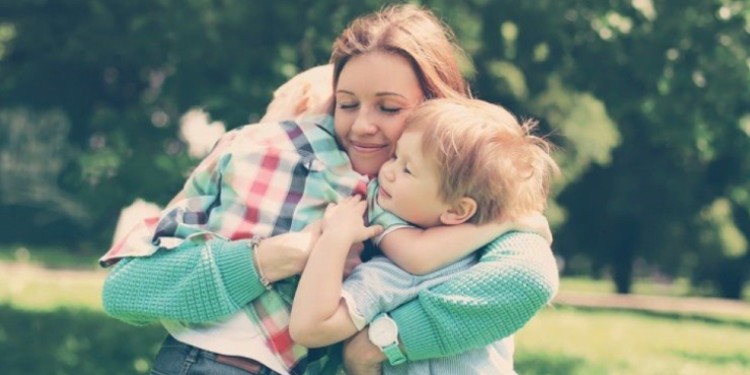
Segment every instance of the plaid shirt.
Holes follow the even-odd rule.
[[[339,148],[335,138],[333,123],[331,116],[316,116],[292,122],[246,126],[229,132],[222,137],[208,156],[199,164],[185,184],[180,201],[173,203],[163,212],[161,217],[144,220],[100,259],[101,264],[107,266],[124,257],[148,256],[161,249],[173,249],[187,239],[200,242],[216,237],[234,240],[272,236],[292,231],[298,231],[322,216],[327,204],[355,194],[365,195],[367,178],[354,171],[345,152]],[[245,306],[247,314],[264,333],[269,347],[291,373],[303,373],[307,364],[307,349],[291,341],[288,328],[291,303],[297,283],[297,277],[274,283],[273,288]]]

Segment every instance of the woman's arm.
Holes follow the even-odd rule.
[[[416,275],[423,275],[440,269],[464,257],[490,242],[510,226],[506,224],[489,223],[481,226],[471,224],[445,225],[424,229],[413,227],[405,227],[397,229],[383,236],[379,244],[381,251],[392,261],[407,272]]]
[[[521,232],[512,232],[499,238],[488,245],[478,264],[453,280],[421,292],[418,298],[392,311],[391,315],[400,328],[400,337],[409,359],[415,360],[453,355],[485,345],[513,334],[522,327],[541,309],[550,303],[559,288],[558,269],[548,241],[540,235]]]
[[[475,348],[480,347],[513,334],[530,320],[537,312],[551,301],[560,285],[556,263],[547,238],[540,234],[513,232],[500,237],[487,246],[478,264],[452,280],[420,292],[419,297],[390,312],[391,317],[398,323],[401,346],[410,361],[454,355]],[[360,369],[370,369],[385,358],[374,345],[369,343],[364,330],[345,345],[346,368],[355,373]]]
[[[160,251],[149,257],[137,257],[122,259],[112,270],[105,281],[103,291],[103,307],[109,315],[132,324],[146,324],[163,319],[190,322],[202,322],[213,321],[229,315],[265,291],[253,266],[252,254],[246,241],[229,241],[216,239],[199,244],[186,241],[175,249]]]
[[[362,218],[367,203],[354,196],[344,200],[336,206],[329,209],[326,214],[323,232],[313,248],[299,282],[292,307],[290,322],[290,334],[294,341],[308,347],[319,347],[341,341],[353,335],[357,330],[350,317],[342,295],[342,275],[350,247],[379,233],[382,229],[378,226],[366,227]]]
[[[186,241],[174,249],[159,251],[152,256],[125,258],[115,265],[106,279],[103,288],[103,307],[109,315],[132,324],[146,324],[163,319],[187,322],[209,322],[230,315],[266,291],[265,286],[261,283],[257,265],[257,255],[264,254],[267,264],[273,264],[278,266],[264,268],[264,276],[272,283],[301,272],[307,258],[308,249],[294,247],[297,233],[289,233],[270,238],[260,243],[255,251],[251,251],[248,240],[232,241],[214,239],[201,243]]]
[[[231,204],[222,182],[227,182],[227,175],[236,176],[240,173],[233,168],[232,162],[241,159],[250,162],[266,155],[267,148],[245,143],[240,151],[228,152],[236,132],[230,132],[222,138],[215,149],[192,173],[178,199],[173,201],[157,225],[141,227],[141,231],[133,232],[114,248],[114,255],[106,260],[122,258],[105,282],[103,297],[106,311],[116,317],[137,324],[163,319],[197,322],[212,321],[232,313],[265,291],[258,269],[272,282],[301,272],[308,255],[309,243],[297,244],[287,238],[298,234],[286,234],[266,239],[253,253],[245,240],[231,241],[216,233],[231,233],[231,228],[222,232],[221,221],[215,220],[213,225],[208,225],[222,206]],[[241,176],[248,181],[269,177],[270,172],[243,167]],[[232,237],[245,239],[258,234],[248,230],[248,233],[235,233]],[[281,186],[269,185],[269,189],[282,191],[286,182],[280,182]],[[297,158],[290,156],[289,163],[294,163]]]

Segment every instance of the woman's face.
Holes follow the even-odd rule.
[[[342,146],[349,156],[356,172],[374,177],[380,168],[393,154],[396,143],[404,129],[406,117],[424,98],[418,79],[408,60],[399,55],[382,52],[373,52],[353,57],[348,61],[341,71],[335,93],[336,105],[334,113],[336,135]]]

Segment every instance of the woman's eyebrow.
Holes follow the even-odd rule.
[[[391,92],[385,91],[387,92],[379,92],[375,94],[376,97],[389,96],[397,96],[406,99],[406,98],[407,97],[402,94],[395,92]],[[342,89],[338,89],[335,94],[344,94],[352,96],[356,96],[354,92]]]
[[[384,96],[398,96],[403,98],[405,99],[407,98],[403,95],[399,93],[393,92],[380,92],[376,94],[377,97]]]

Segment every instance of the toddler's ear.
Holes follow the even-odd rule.
[[[455,225],[463,223],[471,219],[477,210],[477,204],[475,200],[468,197],[462,198],[450,208],[443,212],[440,218],[441,223],[445,225]]]

